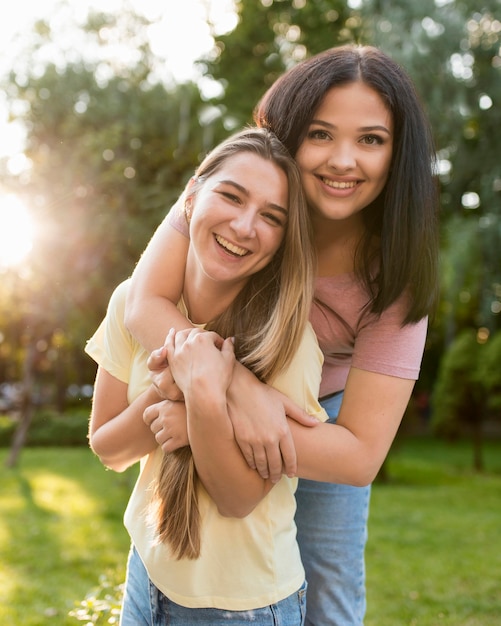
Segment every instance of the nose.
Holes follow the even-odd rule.
[[[328,161],[329,166],[334,169],[340,171],[348,171],[356,166],[356,155],[354,146],[348,142],[334,143]]]
[[[239,238],[249,238],[255,236],[256,218],[256,211],[249,207],[238,211],[231,221],[231,228]]]

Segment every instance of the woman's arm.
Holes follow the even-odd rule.
[[[298,476],[309,479],[361,486],[368,485],[374,480],[388,453],[404,414],[414,385],[414,381],[351,368],[348,378],[338,419],[336,424],[321,423],[314,429],[303,428],[291,420],[290,425],[294,440],[298,459]]]
[[[169,224],[169,215],[167,215],[157,229],[136,266],[131,278],[126,301],[125,322],[128,329],[131,333],[147,351],[151,352],[163,344],[170,328],[183,329],[193,326],[176,307],[182,293],[187,253],[189,245],[189,239]],[[176,210],[176,204],[170,211]]]
[[[198,474],[207,491],[216,504],[221,515],[236,517],[244,517],[249,514],[274,485],[270,481],[262,479],[259,474],[248,466],[234,438],[233,429],[227,410],[226,393],[232,377],[235,363],[231,340],[222,341],[216,334],[195,329],[190,332],[170,333],[167,339],[168,356],[174,378],[184,394],[188,418],[188,435]]]
[[[89,439],[91,448],[105,466],[118,472],[122,472],[141,458],[154,450],[157,446],[154,435],[142,418],[144,410],[150,405],[160,400],[153,386],[152,386],[129,405],[127,398],[127,384],[117,379],[100,366],[96,377],[89,429]]]

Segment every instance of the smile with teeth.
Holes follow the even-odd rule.
[[[231,253],[237,256],[242,257],[248,254],[248,250],[235,245],[230,242],[221,236],[216,234],[215,238],[218,244]]]
[[[328,186],[337,189],[350,189],[356,187],[358,183],[357,181],[335,181],[327,179],[322,177],[322,182]]]

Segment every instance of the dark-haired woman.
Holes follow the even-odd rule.
[[[298,162],[311,216],[318,260],[315,296],[310,318],[325,357],[320,398],[332,421],[331,477],[321,479],[339,484],[301,480],[297,495],[298,540],[308,579],[307,625],[362,625],[365,611],[365,578],[364,557],[371,483],[382,464],[397,431],[418,375],[426,338],[428,318],[434,307],[438,288],[437,271],[438,246],[437,195],[433,172],[435,155],[428,122],[412,82],[398,64],[375,47],[345,46],[328,50],[293,67],[268,90],[255,111],[256,123],[275,132]],[[236,438],[250,466],[276,481],[283,467],[289,473],[297,467],[290,440],[298,426],[284,418],[291,406],[280,412],[268,389],[256,382],[241,384],[236,379],[228,396]],[[148,349],[156,348],[171,326],[181,327],[187,323],[176,316],[167,300],[176,300],[179,286],[163,269],[174,262],[169,247],[181,258],[184,243],[167,218],[155,234],[135,272],[126,320],[131,330]]]

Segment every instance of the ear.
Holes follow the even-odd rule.
[[[194,185],[197,181],[197,177],[193,176],[189,179],[183,192],[184,199],[184,203],[183,207],[188,227],[191,221],[193,206],[193,202],[196,195],[196,190],[192,189]]]
[[[189,195],[189,196],[185,198],[184,204],[183,208],[186,221],[189,227],[191,221],[193,204],[193,195]]]

